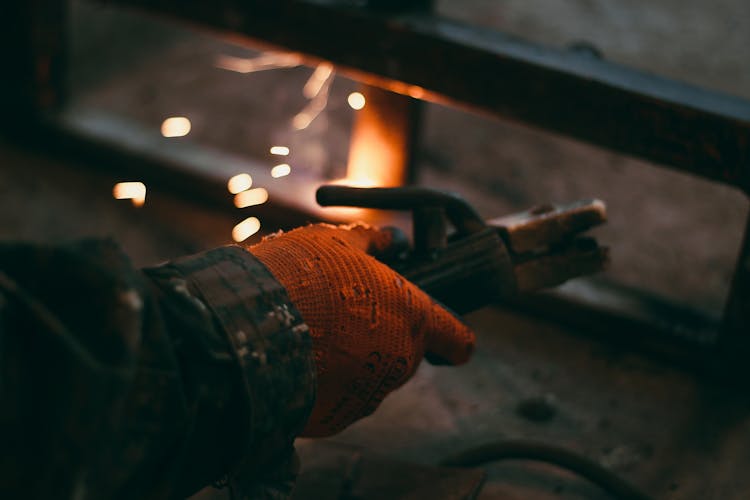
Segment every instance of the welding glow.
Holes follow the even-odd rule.
[[[365,107],[366,101],[364,95],[359,92],[354,92],[348,95],[347,101],[350,107],[355,110],[360,110]]]
[[[249,217],[235,226],[232,231],[232,237],[235,242],[242,242],[259,231],[261,225],[259,220],[255,217]]]
[[[379,113],[377,109],[365,108],[359,112],[351,133],[349,156],[347,166],[347,177],[352,184],[360,186],[402,186],[406,180],[407,150],[406,140],[404,136],[393,133],[393,125],[389,120],[387,114]]]
[[[341,184],[356,187],[383,187],[376,175],[371,173],[371,172],[359,172],[352,174],[348,174],[345,178],[334,181],[333,184]]]
[[[252,178],[248,173],[244,173],[233,176],[229,179],[227,185],[228,191],[233,194],[239,193],[248,189],[252,186]]]
[[[264,188],[255,188],[236,194],[234,198],[234,203],[237,208],[245,208],[251,206],[263,204],[267,201],[269,196],[267,190]]]
[[[356,187],[383,187],[375,178],[365,175],[354,176],[347,173],[347,177],[333,179],[326,181],[326,184],[342,185]]]
[[[187,135],[191,129],[191,123],[189,119],[185,117],[180,116],[176,117],[171,117],[164,120],[161,126],[161,132],[164,137],[182,137]]]
[[[289,164],[280,164],[273,167],[271,171],[271,176],[275,178],[283,177],[289,175],[291,171],[291,168]]]
[[[274,146],[270,148],[270,152],[272,155],[285,156],[289,155],[290,151],[288,147],[284,146]]]
[[[131,199],[134,206],[139,207],[144,205],[146,194],[146,186],[141,182],[124,182],[118,183],[113,187],[113,197],[116,199]]]
[[[306,98],[311,99],[315,98],[321,91],[326,81],[331,75],[333,71],[333,65],[324,61],[318,65],[306,83],[303,88],[303,94]]]
[[[401,150],[398,145],[393,143],[392,138],[383,132],[385,125],[381,123],[379,127],[355,127],[351,139],[349,157],[347,167],[347,179],[349,184],[358,187],[391,186],[401,185],[400,165],[402,165]]]

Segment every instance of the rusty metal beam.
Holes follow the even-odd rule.
[[[107,3],[137,7],[220,30],[227,30],[267,44],[331,61],[361,81],[420,98],[443,103],[456,104],[539,127],[731,185],[750,193],[750,102],[634,70],[574,52],[543,48],[493,31],[472,27],[419,12],[397,14],[364,7],[351,7],[356,2],[329,0],[218,0],[208,3],[198,0],[112,0]]]

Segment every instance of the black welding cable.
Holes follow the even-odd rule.
[[[590,459],[561,447],[527,440],[505,440],[491,443],[467,450],[449,457],[441,462],[441,466],[472,467],[495,461],[512,459],[521,460],[529,460],[547,463],[575,473],[595,484],[614,497],[620,500],[652,500],[652,499],[609,470]]]

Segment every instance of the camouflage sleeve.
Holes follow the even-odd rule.
[[[201,340],[205,345],[185,350],[201,356],[209,355],[212,363],[225,359],[231,360],[242,403],[240,423],[222,439],[237,448],[237,459],[225,468],[228,473],[225,478],[237,498],[283,498],[290,494],[297,468],[292,446],[294,438],[303,428],[312,409],[315,387],[315,370],[311,355],[311,343],[307,327],[289,299],[284,289],[257,259],[239,246],[228,246],[177,260],[163,266],[146,271],[167,297],[173,297],[165,308],[172,319],[169,323],[183,332],[191,332],[192,319],[181,317],[183,309],[192,302],[196,304],[196,311],[214,324],[213,328],[205,327],[183,336]],[[205,467],[214,457],[205,453],[200,442],[190,454],[199,462],[188,467],[187,482],[193,472]],[[211,394],[220,387],[207,385],[202,388],[211,406],[217,404]],[[215,421],[205,423],[206,428],[223,424]],[[190,366],[203,367],[207,364],[195,362]],[[226,379],[221,379],[217,385],[226,384]],[[212,439],[210,447],[217,446]]]
[[[307,419],[314,397],[315,381],[307,329],[280,285],[254,257],[237,246],[217,249],[140,272],[134,269],[112,241],[92,240],[65,246],[0,244],[0,443],[0,489],[14,498],[181,498],[226,475],[239,497],[279,497],[289,493],[295,470],[291,443]]]

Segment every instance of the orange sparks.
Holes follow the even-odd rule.
[[[237,208],[245,208],[251,206],[263,204],[267,201],[269,196],[267,190],[264,188],[255,188],[236,194],[234,198],[234,203]]]
[[[303,130],[307,128],[315,117],[309,113],[301,112],[294,116],[292,122],[292,126],[297,130]]]
[[[226,55],[222,55],[218,57],[215,63],[216,67],[239,73],[246,74],[261,71],[295,67],[301,65],[302,59],[299,55],[291,53],[265,53],[253,58],[243,58]]]
[[[348,95],[347,101],[350,107],[355,110],[359,110],[363,109],[366,103],[366,100],[363,94],[359,92],[354,92]]]
[[[146,194],[146,186],[141,182],[124,182],[118,183],[113,187],[113,197],[116,199],[131,199],[134,206],[139,207],[144,205]]]
[[[415,85],[410,85],[407,90],[408,95],[411,97],[416,99],[420,99],[424,97],[425,92],[423,88]]]
[[[273,167],[271,171],[271,176],[275,178],[283,177],[289,175],[291,171],[290,164],[280,164]]]
[[[334,78],[334,73],[331,66],[331,71],[327,73],[320,87],[315,95],[311,99],[309,103],[296,115],[292,118],[292,125],[295,130],[304,130],[314,121],[327,106],[330,89],[331,84]]]
[[[289,155],[290,151],[289,147],[283,146],[272,146],[270,149],[270,153],[273,155],[281,156],[285,156]]]
[[[229,179],[227,185],[228,191],[232,194],[237,194],[241,192],[249,189],[252,185],[252,178],[248,173],[243,173],[234,176]]]
[[[319,94],[328,78],[330,77],[333,71],[333,65],[324,61],[318,65],[306,83],[303,88],[303,95],[308,99],[313,99]]]
[[[169,138],[186,136],[191,131],[191,123],[188,118],[181,116],[171,117],[164,120],[161,126],[161,134],[165,137]]]
[[[232,231],[232,237],[235,242],[241,242],[258,232],[261,226],[259,219],[255,217],[249,217],[235,226]]]

